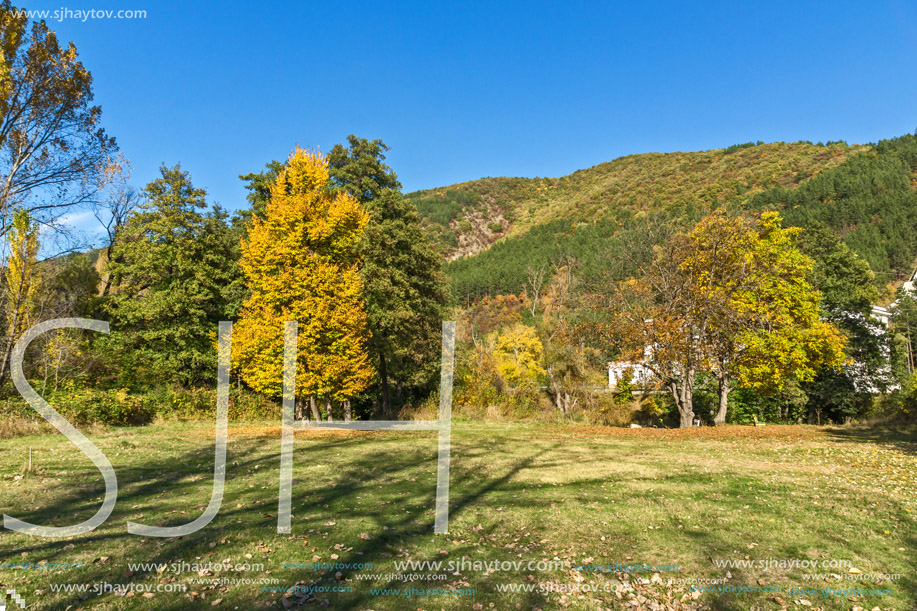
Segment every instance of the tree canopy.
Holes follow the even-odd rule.
[[[363,284],[359,272],[359,242],[369,218],[362,205],[347,193],[330,190],[328,162],[319,155],[296,148],[272,185],[263,217],[255,217],[242,244],[241,267],[251,294],[245,301],[234,332],[233,360],[247,384],[259,392],[280,397],[283,377],[283,321],[298,321],[297,397],[313,399],[313,414],[317,417],[314,400],[345,401],[364,390],[371,380],[373,373],[366,347],[369,337],[366,312],[362,299]]]
[[[423,387],[434,377],[437,365],[441,324],[448,292],[445,276],[441,273],[441,260],[423,230],[415,207],[401,195],[398,179],[384,161],[384,152],[389,148],[380,140],[368,140],[351,135],[346,146],[339,144],[333,148],[328,158],[332,184],[362,202],[369,214],[369,221],[357,247],[362,259],[360,270],[363,286],[363,296],[372,335],[369,347],[377,368],[382,412],[390,413],[394,405],[388,387],[394,380],[400,401],[404,401],[403,386]]]
[[[92,76],[80,61],[74,44],[62,48],[54,32],[42,21],[33,22],[30,29],[26,13],[15,9],[8,0],[0,2],[0,237],[10,230],[16,208],[27,210],[35,223],[52,226],[60,216],[75,206],[95,204],[95,197],[105,180],[105,169],[118,146],[101,126],[101,108],[93,105]]]
[[[103,308],[112,322],[111,348],[120,367],[120,377],[134,384],[151,384],[170,382],[186,385],[212,379],[216,365],[213,337],[218,322],[232,316],[226,296],[239,280],[231,233],[226,222],[226,213],[207,204],[205,190],[194,186],[188,173],[177,166],[160,168],[160,176],[144,188],[145,201],[128,218],[123,229],[123,238],[115,245],[109,267],[113,288]]]

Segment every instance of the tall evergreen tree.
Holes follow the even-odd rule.
[[[847,246],[837,234],[821,223],[816,222],[800,235],[800,247],[814,262],[810,275],[810,282],[819,292],[822,317],[836,325],[847,338],[845,351],[850,360],[842,369],[822,369],[812,381],[801,385],[808,396],[808,417],[811,422],[821,422],[821,415],[839,421],[865,411],[871,406],[873,394],[885,390],[894,382],[888,360],[887,334],[881,324],[870,317],[872,304],[878,301],[879,293],[874,284],[875,277],[867,261]]]
[[[328,155],[328,159],[333,183],[347,191],[364,204],[376,201],[387,190],[401,191],[402,186],[393,170],[384,162],[385,152],[390,148],[380,139],[370,140],[352,135],[347,137],[348,145],[340,143],[334,146]]]
[[[361,271],[364,287],[363,293],[372,334],[369,346],[378,370],[382,412],[390,415],[395,407],[390,390],[392,383],[397,387],[399,401],[404,399],[404,387],[421,387],[428,382],[435,371],[441,322],[448,293],[445,276],[441,272],[440,258],[422,230],[418,211],[400,192],[401,185],[393,171],[384,162],[387,146],[380,140],[369,140],[350,135],[347,146],[337,144],[329,154],[330,175],[334,184],[363,202],[370,216],[370,222],[360,241],[359,250],[363,260]]]
[[[122,361],[122,375],[131,376],[130,382],[151,384],[169,382],[187,385],[208,379],[215,368],[216,356],[212,337],[218,322],[233,314],[225,309],[226,300],[224,292],[233,286],[237,270],[226,213],[218,208],[208,209],[205,190],[193,186],[189,174],[177,166],[160,168],[161,176],[144,187],[146,200],[125,222],[123,240],[118,243],[109,269],[112,280],[111,294],[104,305],[112,324],[111,346]]]
[[[250,210],[241,211],[240,215],[246,222],[253,216],[263,217],[272,187],[281,171],[285,168],[285,163],[273,160],[265,165],[265,169],[260,172],[251,172],[247,174],[239,175],[239,178],[247,183],[245,187],[248,191],[246,198],[250,206]]]

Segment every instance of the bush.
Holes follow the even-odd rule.
[[[157,415],[163,418],[185,420],[216,419],[216,390],[211,388],[192,388],[188,389],[161,387],[143,395],[130,394],[127,389],[114,389],[104,390],[71,386],[46,396],[45,400],[66,419],[75,425],[98,424],[117,426],[133,426],[147,424]],[[232,388],[229,397],[229,418],[235,420],[253,420],[270,419],[279,421],[281,415],[279,402],[247,390]],[[10,420],[42,421],[41,416],[18,395],[0,402],[0,415]]]
[[[74,424],[87,424],[94,423],[118,426],[132,426],[145,424],[151,421],[156,413],[152,404],[143,397],[130,395],[126,389],[102,390],[87,388],[66,388],[50,395],[44,399],[68,421]],[[40,415],[27,404],[20,396],[4,400],[3,412],[7,415],[30,420],[41,420]]]
[[[184,420],[215,419],[217,395],[215,388],[178,388],[162,387],[147,396],[156,407],[156,412],[164,418]],[[275,400],[245,389],[231,388],[229,395],[229,419],[234,420],[254,420],[267,419],[280,420],[281,414],[280,404]]]
[[[879,409],[877,415],[879,420],[885,420],[891,422],[908,422],[913,423],[917,422],[917,373],[911,375],[902,385],[900,389],[883,397],[879,402]]]
[[[590,407],[585,410],[586,416],[592,423],[613,426],[627,426],[631,424],[638,424],[649,427],[677,427],[678,423],[677,411],[672,401],[668,398],[666,393],[646,393],[642,395],[631,394],[630,399],[622,400],[620,395],[615,395],[611,393],[596,394],[590,403]]]
[[[617,382],[614,392],[614,402],[620,405],[629,403],[634,401],[635,397],[634,391],[635,387],[633,380],[633,369],[626,369],[621,377]]]
[[[44,434],[51,431],[50,425],[44,426],[33,419],[27,419],[17,416],[0,418],[0,439],[5,439],[23,436]]]

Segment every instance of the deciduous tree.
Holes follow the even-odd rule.
[[[3,288],[3,297],[5,332],[3,338],[3,352],[0,364],[0,384],[4,383],[9,372],[8,365],[10,354],[15,343],[24,332],[38,321],[38,305],[40,278],[38,268],[39,235],[37,225],[26,210],[20,209],[15,213],[8,237],[9,254],[6,260],[5,281]]]
[[[369,337],[366,312],[362,298],[363,285],[359,272],[359,241],[368,221],[368,214],[350,194],[330,189],[328,164],[321,156],[296,148],[272,185],[263,216],[254,217],[242,245],[241,267],[251,293],[245,303],[234,332],[233,359],[246,383],[256,390],[280,397],[283,377],[283,321],[298,321],[297,414],[303,413],[303,399],[309,398],[314,418],[319,419],[316,400],[324,401],[329,408],[332,401],[345,402],[366,388],[374,375],[366,348]]]
[[[834,325],[820,319],[819,295],[807,280],[814,261],[798,249],[795,242],[801,230],[797,228],[782,228],[778,213],[767,212],[753,226],[744,218],[715,213],[702,220],[691,234],[691,251],[680,265],[690,278],[690,286],[704,300],[709,323],[704,348],[709,369],[719,382],[719,406],[714,421],[717,425],[725,423],[729,394],[735,381],[744,387],[764,392],[780,391],[790,381],[810,381],[823,369],[839,369],[844,360],[844,338]]]
[[[543,355],[543,346],[534,327],[519,323],[501,332],[496,338],[493,353],[498,373],[512,386],[535,386],[539,377],[545,373],[541,363]]]
[[[79,60],[75,46],[60,47],[56,36],[43,21],[33,23],[30,30],[27,15],[5,0],[0,5],[0,236],[10,230],[15,209],[25,209],[38,224],[51,225],[71,207],[91,204],[104,178],[104,170],[110,156],[116,152],[116,142],[100,127],[101,108],[93,105],[92,76]]]
[[[619,299],[621,330],[632,359],[642,359],[669,389],[679,410],[681,426],[692,426],[693,416],[694,375],[709,371],[719,382],[719,406],[714,420],[718,425],[725,422],[729,394],[735,385],[770,393],[781,389],[791,380],[808,381],[823,368],[838,368],[843,361],[844,340],[835,326],[819,319],[818,294],[806,279],[813,262],[794,246],[799,229],[782,229],[777,213],[764,213],[757,222],[716,212],[703,219],[689,234],[680,235],[657,247],[654,261],[637,277],[624,282]]]

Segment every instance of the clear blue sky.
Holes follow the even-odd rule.
[[[431,3],[292,2],[288,3],[197,2],[169,3],[147,0],[72,2],[28,2],[28,9],[145,9],[145,20],[67,20],[50,24],[64,41],[73,41],[95,80],[96,101],[102,105],[105,125],[135,166],[134,182],[141,186],[155,176],[159,163],[181,163],[216,202],[232,210],[244,204],[244,190],[237,176],[287,155],[294,144],[326,150],[350,134],[382,139],[392,147],[388,159],[408,191],[489,176],[558,176],[630,153],[714,148],[752,140],[872,141],[913,131],[917,125],[917,7],[913,0],[862,2],[647,3],[485,2]]]

